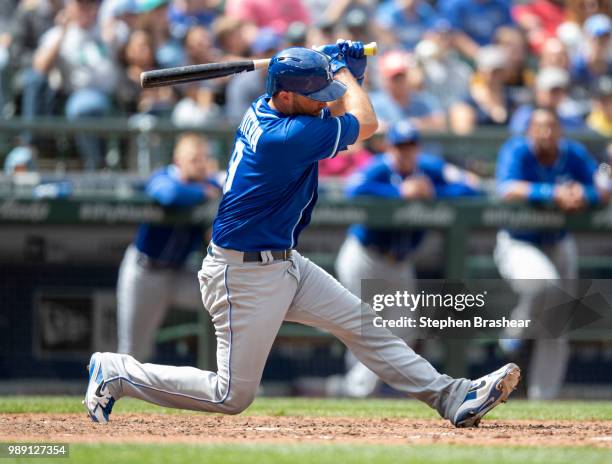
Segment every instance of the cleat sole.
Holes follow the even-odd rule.
[[[475,413],[471,413],[472,417],[468,418],[455,426],[459,428],[478,427],[481,420],[486,414],[500,404],[507,402],[509,396],[516,388],[520,380],[520,368],[515,364],[511,363],[507,371],[494,387],[497,390],[502,392],[499,398],[486,408],[486,410],[477,416]]]

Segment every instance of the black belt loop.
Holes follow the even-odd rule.
[[[290,259],[292,249],[284,249],[286,250],[270,251],[269,252],[274,260],[281,260],[286,261]],[[261,254],[265,252],[243,252],[243,262],[264,262]]]

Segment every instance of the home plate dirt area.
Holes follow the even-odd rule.
[[[228,416],[204,414],[184,414],[124,413],[113,415],[109,424],[95,424],[83,413],[60,414],[28,413],[24,414],[0,414],[0,441],[46,441],[80,443],[235,443],[310,443],[314,442],[392,444],[442,444],[558,447],[563,446],[580,446],[612,449],[612,421],[489,420],[484,419],[479,428],[457,429],[447,421],[388,418],[249,416]]]

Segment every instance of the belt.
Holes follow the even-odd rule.
[[[170,263],[156,260],[143,253],[137,250],[136,261],[141,267],[152,270],[174,270],[178,269],[182,266],[175,263]]]
[[[291,255],[292,249],[281,250],[252,252],[243,252],[243,262],[269,262],[277,260],[281,260],[286,261],[290,259]],[[212,257],[213,255],[212,246],[209,244],[207,251]]]
[[[285,250],[272,251],[252,252],[244,252],[243,262],[262,262],[267,261],[263,256],[267,254],[272,257],[273,260],[280,260],[287,261],[291,255],[291,249],[287,249]]]

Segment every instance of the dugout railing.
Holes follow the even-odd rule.
[[[68,121],[60,117],[29,119],[18,118],[0,119],[0,161],[18,141],[21,134],[27,133],[39,140],[38,146],[41,152],[41,164],[48,169],[52,169],[59,163],[63,167],[78,168],[79,162],[72,141],[75,134],[91,134],[107,140],[107,168],[114,170],[129,170],[146,176],[157,164],[170,162],[173,141],[178,134],[187,130],[199,132],[209,137],[213,142],[213,150],[222,167],[226,165],[235,131],[236,123],[221,119],[202,127],[177,127],[168,120],[146,115],[137,115],[127,118],[116,117],[110,118],[83,119],[79,121]],[[442,155],[449,160],[485,176],[492,176],[499,147],[510,136],[506,130],[495,128],[480,128],[469,135],[459,136],[451,133],[437,132],[423,134],[423,147],[429,152]],[[571,136],[586,145],[595,156],[602,160],[606,157],[606,148],[610,141],[591,132],[585,131]]]

